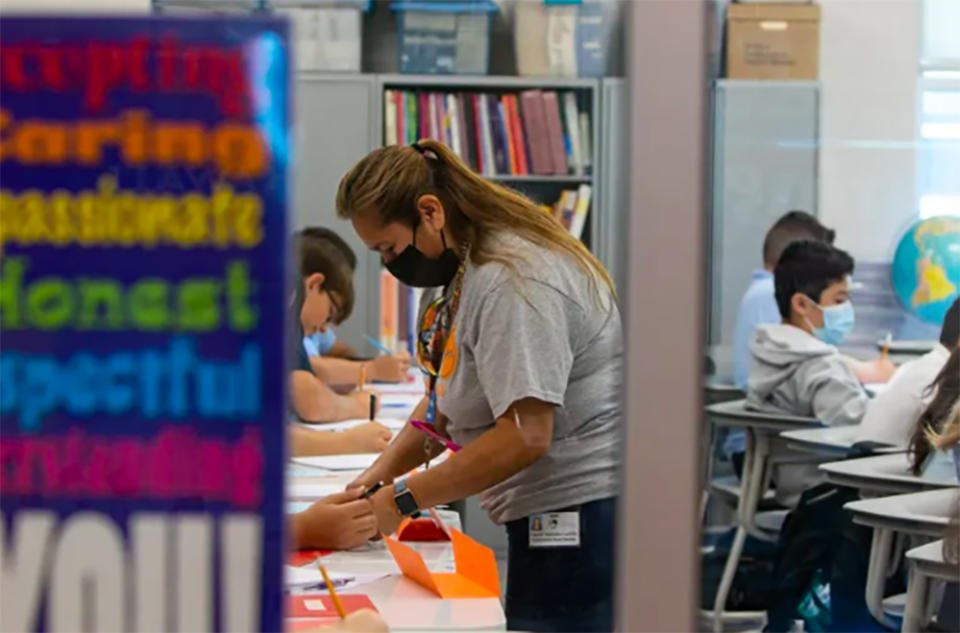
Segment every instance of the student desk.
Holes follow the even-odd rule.
[[[861,453],[865,450],[854,446],[859,440],[859,425],[844,425],[846,426],[829,427],[784,431],[780,435],[787,443],[788,447],[794,450],[814,453],[827,456],[847,457]],[[874,446],[869,448],[869,453],[876,454],[902,453],[905,449],[897,447],[884,447]]]
[[[898,494],[943,488],[956,487],[957,481],[952,462],[939,460],[921,476],[914,476],[909,469],[909,456],[905,453],[895,453],[821,464],[819,468],[826,474],[827,481],[833,484],[855,488],[867,493]]]
[[[747,534],[769,541],[776,539],[779,528],[777,524],[762,525],[758,523],[757,508],[770,479],[770,438],[782,432],[819,426],[819,422],[815,419],[747,409],[743,399],[706,406],[707,419],[715,426],[742,428],[746,431],[746,448],[737,503],[737,530],[724,569],[715,599],[713,612],[714,630],[718,633],[723,630],[724,608],[741,555]],[[778,518],[786,513],[779,513]]]
[[[368,574],[384,574],[384,578],[346,590],[346,593],[362,593],[367,595],[393,631],[417,630],[429,631],[504,630],[506,625],[505,614],[499,598],[453,599],[442,599],[400,574],[394,561],[382,542],[374,542],[356,550],[337,552],[323,557],[321,561],[330,572],[361,575]],[[422,555],[428,567],[433,571],[453,571],[453,549],[449,542],[411,543]],[[309,484],[341,484],[341,489],[360,472],[327,472],[317,469],[319,476],[311,476],[310,470],[293,465],[289,469],[298,469],[287,479],[292,487]],[[459,515],[446,511],[440,511],[445,522],[452,527],[461,528]]]
[[[873,617],[889,626],[893,626],[893,622],[886,615],[883,608],[883,592],[895,534],[917,535],[936,538],[941,538],[945,533],[951,513],[955,512],[960,492],[956,487],[899,495],[860,500],[846,504],[845,508],[853,513],[854,522],[874,529],[865,592],[865,599],[869,610]],[[905,627],[905,631],[919,630]]]
[[[956,563],[950,563],[945,560],[943,551],[944,541],[939,540],[910,550],[905,554],[911,566],[905,610],[901,630],[905,632],[910,631],[919,631],[926,621],[928,612],[928,591],[929,579],[933,578],[954,583],[960,582],[960,572]]]

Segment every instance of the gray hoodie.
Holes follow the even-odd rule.
[[[827,344],[793,325],[772,324],[757,326],[755,335],[750,345],[752,355],[747,394],[747,408],[815,418],[827,426],[858,424],[867,407],[868,397],[854,374],[842,359],[836,347]],[[794,506],[803,490],[818,483],[821,477],[816,465],[781,464],[774,471],[777,501],[789,507]],[[773,458],[781,458],[792,453],[786,449],[786,444],[776,439],[772,442]]]
[[[836,347],[829,345],[793,325],[772,324],[758,326],[753,340],[750,345],[752,360],[748,381],[747,406],[752,409],[779,411],[794,415],[813,417],[828,426],[858,424],[865,412],[869,398],[854,374],[840,356]]]

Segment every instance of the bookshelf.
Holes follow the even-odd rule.
[[[602,257],[602,248],[598,248],[598,212],[600,195],[595,185],[600,175],[600,108],[601,80],[589,78],[495,76],[382,74],[377,76],[377,91],[380,101],[380,118],[381,144],[386,144],[385,108],[387,91],[398,91],[419,93],[517,95],[529,90],[554,91],[560,98],[560,117],[564,117],[563,94],[574,93],[579,111],[588,113],[589,121],[590,153],[583,157],[590,170],[584,173],[522,174],[496,173],[483,175],[492,181],[517,190],[542,204],[550,205],[557,201],[564,190],[576,190],[581,185],[590,185],[592,193],[585,225],[580,237],[589,248]],[[529,134],[523,120],[524,134]]]

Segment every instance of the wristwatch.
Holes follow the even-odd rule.
[[[404,517],[410,516],[418,512],[419,508],[417,503],[413,496],[412,492],[408,488],[405,480],[399,480],[394,485],[394,499],[397,510]]]

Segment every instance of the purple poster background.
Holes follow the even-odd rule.
[[[0,561],[3,571],[1,630],[280,630],[282,626],[285,275],[288,139],[290,107],[286,25],[271,19],[4,18],[0,23],[0,428]]]

